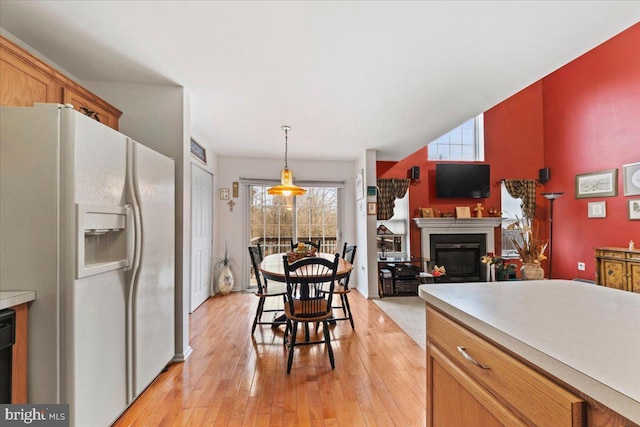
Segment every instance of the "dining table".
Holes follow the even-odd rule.
[[[284,270],[283,256],[288,255],[285,253],[277,253],[265,256],[263,260],[258,267],[262,274],[267,280],[271,280],[279,282],[286,282],[285,269]],[[339,280],[349,275],[349,274],[353,268],[352,264],[340,257],[338,263],[336,275],[336,280]],[[316,252],[316,257],[324,258],[332,262],[336,254]],[[308,325],[305,325],[305,338],[308,342],[309,336]],[[286,319],[283,314],[275,320],[283,321]],[[330,323],[335,324],[335,319],[329,319]],[[299,290],[304,293],[303,289]]]
[[[259,265],[259,269],[264,277],[268,280],[271,280],[279,282],[286,282],[283,260],[283,256],[286,256],[286,253],[277,253],[275,254],[267,255]],[[340,257],[339,260],[336,275],[336,280],[339,280],[349,275],[353,267],[352,264]],[[316,257],[324,258],[332,262],[336,254],[316,252]]]

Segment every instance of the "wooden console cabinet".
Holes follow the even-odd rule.
[[[632,250],[621,248],[606,247],[606,248],[595,248],[596,270],[596,283],[599,285],[632,292],[640,293],[640,250]]]
[[[118,131],[118,122],[122,112],[82,86],[68,78],[53,68],[0,35],[0,106],[31,106],[35,103],[49,103],[72,104],[76,110],[86,109],[94,113],[93,117],[102,123]]]

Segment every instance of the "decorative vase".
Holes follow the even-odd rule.
[[[508,279],[508,271],[504,270],[496,270],[496,280],[499,281],[507,281]]]
[[[221,295],[226,295],[230,293],[233,288],[234,284],[234,278],[231,270],[228,265],[224,265],[218,277],[218,281],[217,282],[218,286],[218,290]]]
[[[521,268],[521,276],[523,280],[540,280],[544,279],[544,271],[540,264],[534,263],[524,263]]]

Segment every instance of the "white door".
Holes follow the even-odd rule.
[[[210,296],[211,280],[212,244],[212,205],[213,175],[196,165],[192,165],[191,180],[191,210],[192,214],[191,221],[191,298],[190,311],[192,312]]]

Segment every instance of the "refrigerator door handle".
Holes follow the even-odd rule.
[[[135,228],[132,208],[130,204],[125,205],[126,213],[126,227],[127,233],[126,237],[127,241],[127,245],[126,262],[125,271],[129,271],[133,266],[133,261],[135,250]]]

